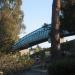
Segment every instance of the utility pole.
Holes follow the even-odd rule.
[[[51,45],[52,51],[51,51],[53,56],[57,55],[57,54],[60,49],[60,31],[59,33],[60,26],[59,15],[60,9],[61,3],[60,5],[61,1],[62,0],[53,0],[52,11],[52,24],[51,37]]]

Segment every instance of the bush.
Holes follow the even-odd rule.
[[[0,71],[3,72],[4,75],[9,75],[13,74],[14,75],[16,73],[20,72],[24,70],[28,70],[27,69],[31,68],[31,67],[34,62],[32,59],[26,60],[28,59],[22,59],[26,57],[25,56],[21,56],[17,53],[15,54],[7,54],[1,55],[0,60]]]
[[[62,59],[64,60],[55,61],[57,62],[50,63],[48,70],[49,75],[75,75],[75,59]]]

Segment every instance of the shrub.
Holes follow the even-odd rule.
[[[62,59],[64,60],[55,61],[57,62],[50,63],[48,70],[49,75],[75,75],[75,59]]]
[[[21,59],[26,57],[25,56],[21,56],[18,54],[5,54],[7,55],[3,54],[5,55],[1,55],[0,60],[0,71],[1,71],[5,74],[3,75],[8,75],[9,73],[9,75],[13,73],[16,73],[20,72],[24,70],[26,70],[30,68],[34,62],[32,59],[26,60],[28,59]],[[15,74],[13,74],[13,75],[14,75]]]

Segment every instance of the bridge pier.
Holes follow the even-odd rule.
[[[60,39],[60,43],[64,43],[64,37],[63,37],[61,38]]]

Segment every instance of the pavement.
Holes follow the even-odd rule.
[[[47,70],[41,69],[37,67],[41,66],[42,65],[36,65],[34,66],[29,70],[22,73],[21,75],[48,75]]]
[[[28,71],[24,73],[20,74],[23,75],[49,75],[45,72],[43,72],[31,70],[29,71]]]

